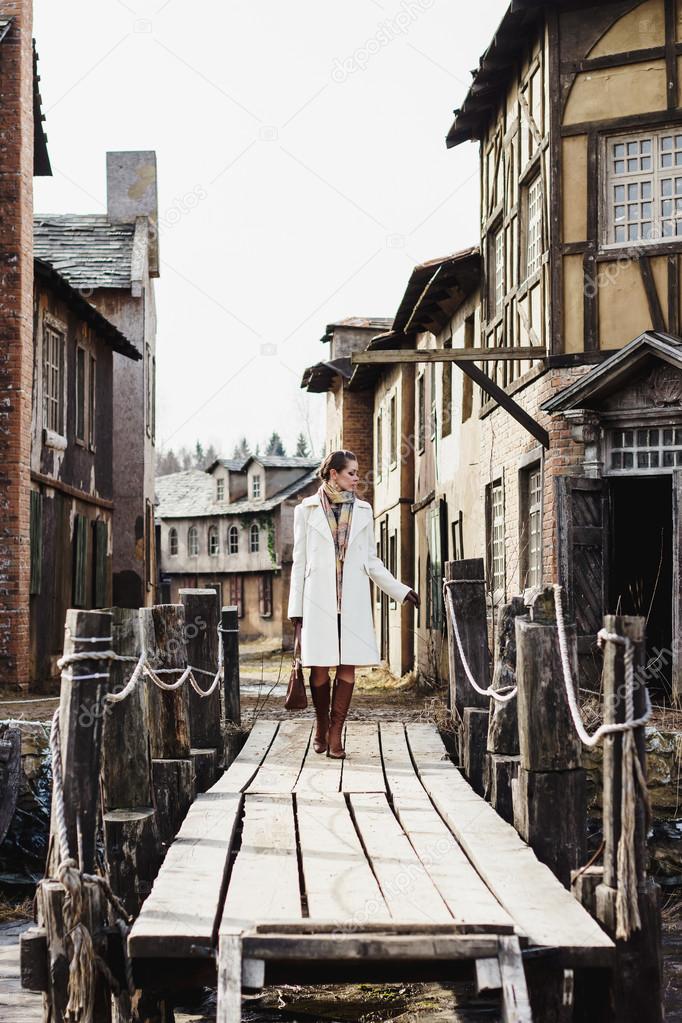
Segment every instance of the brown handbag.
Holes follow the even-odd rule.
[[[307,708],[308,703],[304,678],[300,655],[301,624],[296,622],[295,633],[295,639],[292,666],[284,705],[286,710],[302,710]]]

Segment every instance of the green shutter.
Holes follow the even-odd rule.
[[[88,522],[87,517],[83,515],[76,515],[74,526],[74,567],[73,600],[74,607],[84,608],[86,604],[86,581]]]
[[[32,490],[30,496],[30,595],[40,594],[42,577],[42,494],[38,491]]]
[[[108,580],[108,565],[107,558],[108,536],[108,523],[103,520],[98,520],[93,523],[94,541],[94,607],[99,608],[107,606]]]

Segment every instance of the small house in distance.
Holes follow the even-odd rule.
[[[160,594],[163,602],[177,602],[179,589],[187,587],[216,588],[222,605],[237,605],[241,638],[278,637],[288,646],[293,632],[287,614],[293,547],[293,519],[295,504],[316,491],[320,483],[316,476],[319,460],[294,456],[251,456],[246,459],[217,459],[206,471],[192,470],[158,477],[156,485],[160,556]]]

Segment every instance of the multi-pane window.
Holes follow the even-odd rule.
[[[172,527],[169,531],[168,537],[169,549],[169,556],[178,556],[178,533],[176,528]]]
[[[199,553],[199,540],[197,527],[191,526],[188,531],[188,553],[190,557],[197,557]]]
[[[503,594],[505,587],[505,537],[503,485],[501,480],[497,480],[489,486],[489,498],[488,502],[489,510],[488,533],[489,567],[489,574],[490,584],[493,595]]]
[[[655,133],[621,136],[606,141],[606,220],[604,236],[606,244],[624,244],[636,242],[648,242],[671,238],[682,237],[682,133],[666,130]]]
[[[530,470],[527,474],[527,524],[528,536],[526,581],[528,586],[536,586],[541,584],[542,566],[542,505],[541,468],[537,467]]]
[[[390,399],[390,462],[391,468],[397,464],[397,438],[398,434],[397,411],[397,400],[394,393]]]
[[[504,227],[500,226],[493,236],[491,247],[491,292],[490,296],[491,304],[491,314],[495,315],[502,310],[505,296],[505,266]]]
[[[46,428],[59,434],[64,434],[63,386],[64,380],[64,337],[62,333],[46,324],[44,332],[44,398],[45,420],[44,424]]]
[[[252,498],[259,498],[261,495],[261,478],[260,474],[254,474],[252,478]]]
[[[383,409],[380,409],[377,416],[376,435],[377,469],[377,478],[380,479],[382,474],[383,464]]]
[[[526,276],[530,277],[540,268],[542,259],[542,191],[541,179],[539,175],[529,186],[527,192],[526,254]]]
[[[231,525],[228,530],[228,554],[238,554],[239,550],[239,533],[236,525]]]
[[[224,501],[225,487],[225,482],[224,478],[218,478],[216,481],[216,500],[220,502]]]
[[[96,435],[95,426],[96,404],[96,360],[94,355],[90,354],[89,360],[88,399],[88,443],[91,450],[95,450]]]
[[[452,406],[452,362],[444,362],[442,365],[442,377],[441,382],[442,386],[441,403],[441,435],[444,437],[450,434],[451,430]],[[451,337],[444,342],[444,349],[452,349],[452,339]]]
[[[259,551],[260,547],[260,531],[257,524],[253,523],[250,528],[250,552],[255,553]]]
[[[423,452],[425,445],[425,377],[423,372],[418,376],[417,383],[417,432],[418,450]]]
[[[208,553],[212,556],[217,556],[219,553],[219,536],[217,527],[211,526],[208,532]]]
[[[676,468],[682,468],[682,428],[669,426],[610,430],[607,435],[607,449],[606,471],[611,473],[630,472],[634,473],[670,471]]]
[[[86,353],[83,347],[78,346],[76,350],[76,400],[75,433],[76,439],[80,441],[85,441],[86,397]]]

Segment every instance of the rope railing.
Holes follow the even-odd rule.
[[[448,607],[449,619],[452,626],[460,659],[468,680],[473,689],[481,695],[488,696],[498,703],[505,704],[517,696],[517,686],[503,686],[496,690],[490,685],[485,688],[481,687],[475,679],[466,658],[459,632],[452,594],[450,589],[453,584],[453,580],[445,580],[443,586],[443,590]]]

